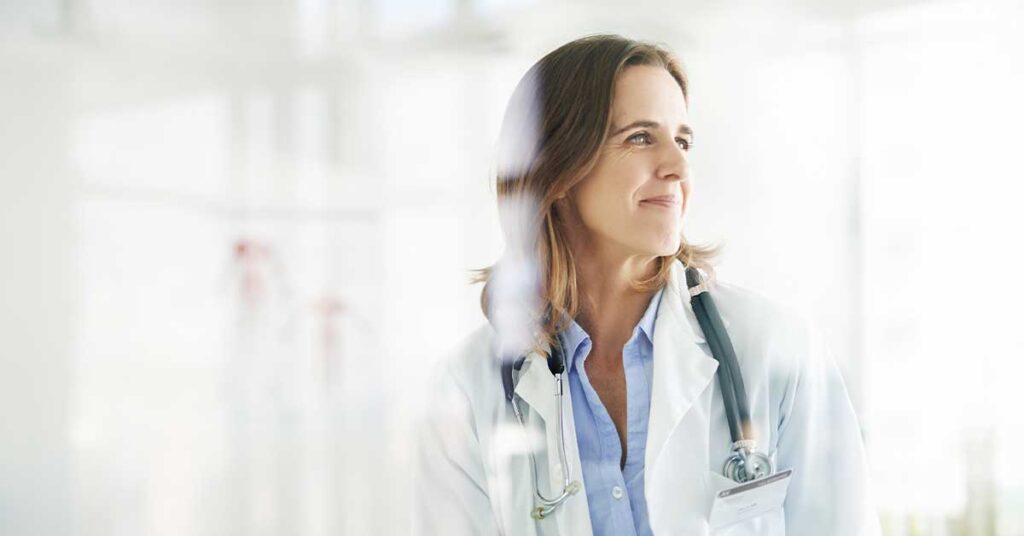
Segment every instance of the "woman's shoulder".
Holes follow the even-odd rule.
[[[495,332],[492,326],[485,322],[468,332],[445,352],[440,358],[439,365],[436,369],[434,380],[467,390],[479,385],[481,378],[496,375],[500,369],[500,363],[495,350]],[[499,378],[495,376],[493,381],[497,383]]]
[[[811,316],[801,310],[793,303],[738,284],[726,281],[717,281],[713,294],[717,306],[728,324],[729,331],[742,332],[748,340],[769,345],[777,351],[781,350],[790,353],[804,349],[817,330],[816,325]]]
[[[719,306],[726,308],[732,313],[755,317],[761,319],[773,319],[792,322],[801,322],[803,315],[793,303],[748,287],[731,282],[719,280],[715,282],[712,294]]]

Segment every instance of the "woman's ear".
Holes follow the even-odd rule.
[[[554,206],[560,220],[570,227],[575,227],[581,225],[578,211],[573,198],[568,192],[554,199]]]
[[[571,200],[567,194],[563,194],[555,198],[554,203],[555,207],[563,216],[568,214],[571,208]]]

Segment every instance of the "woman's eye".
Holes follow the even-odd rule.
[[[644,146],[649,145],[650,141],[650,135],[646,132],[638,132],[629,137],[629,141],[638,142],[643,143]]]
[[[627,142],[636,145],[651,145],[654,141],[651,135],[646,132],[639,132],[627,138]],[[692,146],[692,141],[686,138],[676,138],[676,142],[684,151],[688,151]]]

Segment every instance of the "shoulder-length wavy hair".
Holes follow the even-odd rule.
[[[498,142],[496,185],[502,228],[507,248],[496,265],[476,270],[471,283],[485,282],[481,295],[481,307],[492,326],[508,316],[508,308],[517,308],[525,314],[511,315],[519,322],[531,326],[524,341],[526,348],[541,352],[580,310],[581,300],[575,256],[567,241],[567,219],[555,204],[590,173],[609,134],[614,85],[621,72],[633,65],[663,66],[676,80],[688,105],[688,80],[678,59],[664,47],[615,35],[592,35],[572,41],[550,52],[530,68],[514,90],[505,114]],[[666,283],[675,258],[714,277],[710,259],[719,253],[720,247],[690,245],[681,235],[679,248],[674,255],[658,257],[656,273],[649,279],[631,282],[635,291],[654,291]],[[511,269],[515,276],[500,278],[503,267]],[[513,281],[510,286],[499,281]]]

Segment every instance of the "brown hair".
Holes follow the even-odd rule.
[[[530,68],[516,87],[508,105],[499,137],[496,182],[499,207],[507,249],[498,264],[475,271],[472,283],[484,282],[480,306],[490,322],[495,324],[492,296],[496,270],[510,259],[533,259],[538,285],[523,290],[532,296],[515,295],[514,300],[527,300],[530,312],[532,349],[540,351],[564,328],[563,314],[575,319],[581,307],[575,257],[566,240],[566,221],[555,205],[556,199],[564,196],[591,171],[609,132],[614,83],[624,70],[634,64],[664,67],[678,83],[688,104],[688,82],[679,60],[664,47],[613,35],[592,35],[569,42],[549,53]],[[719,253],[720,247],[695,246],[681,237],[680,247],[674,255],[658,257],[656,274],[647,280],[631,282],[636,291],[651,291],[665,285],[675,258],[714,277],[710,259]]]

